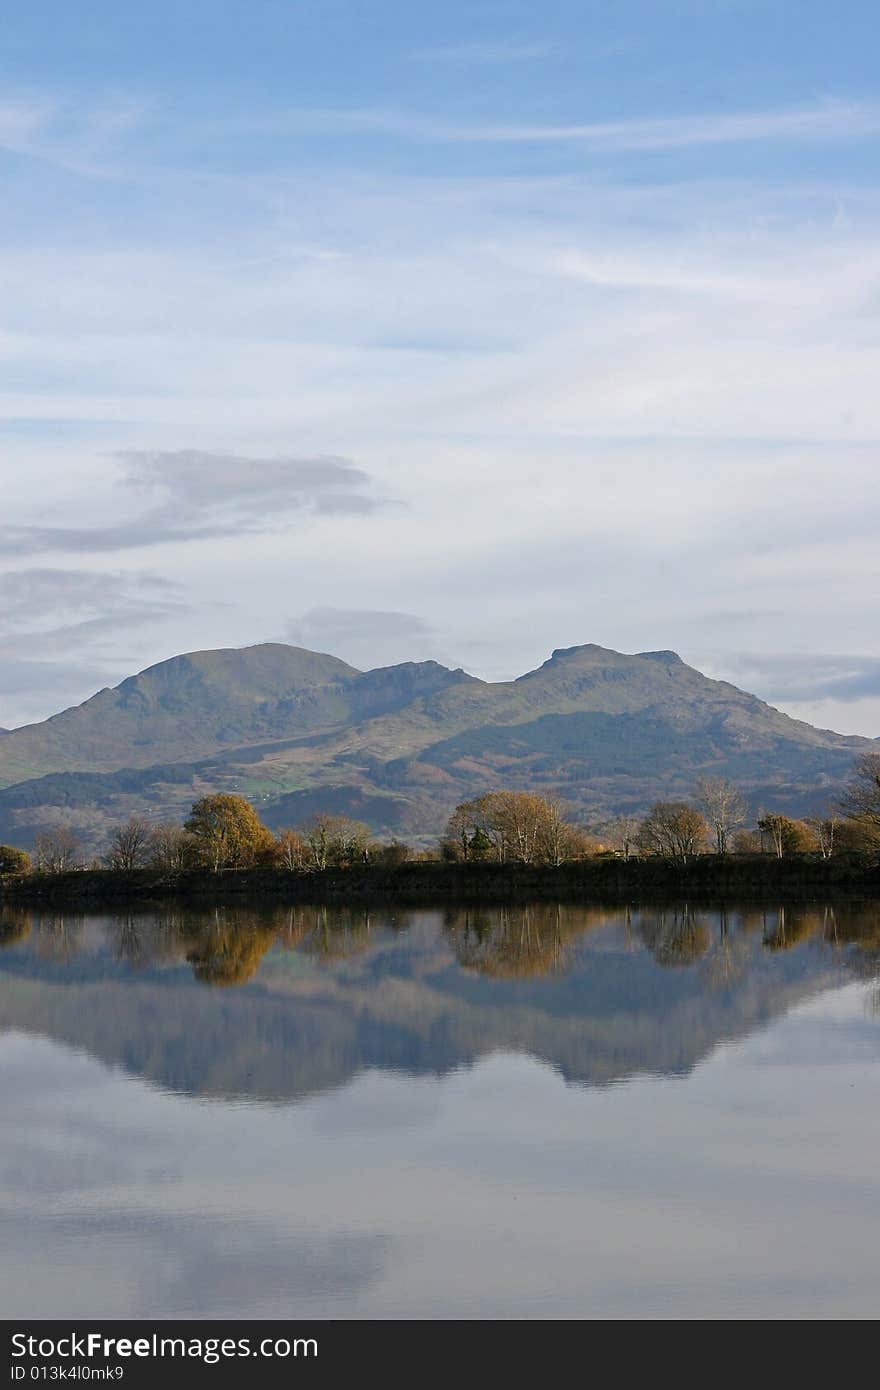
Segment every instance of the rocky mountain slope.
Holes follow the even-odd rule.
[[[294,824],[316,809],[343,811],[367,820],[377,832],[427,839],[437,833],[455,802],[499,785],[560,793],[577,816],[589,822],[618,809],[640,810],[659,796],[688,796],[698,776],[723,774],[739,780],[753,804],[801,813],[824,805],[843,781],[859,751],[876,747],[872,740],[843,736],[794,720],[729,683],[710,680],[668,650],[627,655],[593,645],[557,650],[540,668],[509,682],[488,683],[430,661],[362,672],[331,656],[274,643],[247,648],[194,653],[167,660],[39,724],[11,731],[0,741],[0,838],[27,845],[39,828],[64,820],[97,845],[110,824],[137,810],[153,817],[181,817],[195,796],[212,789],[240,791],[254,799],[269,825]]]

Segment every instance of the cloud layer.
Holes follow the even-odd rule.
[[[217,539],[271,528],[293,513],[304,511],[327,515],[367,515],[381,504],[366,491],[370,481],[366,473],[343,460],[332,458],[294,459],[261,459],[191,450],[168,452],[129,450],[118,453],[123,485],[147,496],[149,505],[135,517],[98,526],[20,525],[0,527],[0,546],[7,555],[31,555],[49,552],[97,554],[185,541]]]
[[[495,680],[535,667],[552,648],[591,640],[627,651],[666,648],[844,730],[880,734],[880,693],[874,686],[879,342],[880,200],[870,153],[880,109],[859,82],[723,85],[752,60],[727,42],[721,66],[688,67],[674,100],[658,97],[663,62],[644,63],[609,18],[577,48],[557,29],[458,28],[407,37],[390,80],[334,83],[291,109],[288,80],[260,96],[132,83],[129,90],[9,87],[0,114],[11,194],[0,235],[3,377],[0,436],[9,465],[0,530],[0,582],[20,575],[41,621],[5,619],[0,726],[35,716],[176,651],[284,638],[335,651],[360,666],[433,656]],[[43,572],[67,573],[66,591],[48,592]],[[748,652],[779,653],[786,661],[740,660]]]

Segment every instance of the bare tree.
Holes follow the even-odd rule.
[[[123,825],[116,827],[111,834],[109,848],[105,856],[105,862],[108,868],[116,870],[129,871],[143,866],[147,861],[152,846],[153,828],[147,820],[141,817],[133,816]]]
[[[39,833],[35,838],[35,863],[38,870],[50,873],[62,873],[77,866],[82,849],[82,843],[79,836],[68,827],[58,827]]]
[[[727,852],[733,832],[745,823],[747,808],[745,799],[736,785],[724,777],[703,778],[697,782],[695,794],[696,805],[708,822],[714,834],[717,854],[722,855]]]
[[[298,832],[307,850],[307,860],[313,869],[320,870],[366,862],[369,857],[369,833],[366,826],[345,816],[317,814],[304,824]]]
[[[855,766],[852,779],[840,800],[839,807],[844,816],[853,820],[873,835],[880,835],[880,753],[867,753],[858,760]]]
[[[837,839],[837,834],[840,823],[840,819],[832,814],[825,817],[809,817],[804,822],[813,834],[820,854],[823,859],[830,859],[833,855]]]
[[[645,852],[679,860],[685,864],[704,847],[706,836],[706,822],[694,807],[682,802],[659,802],[654,804],[640,827],[638,834],[638,846]]]
[[[561,804],[555,799],[517,791],[495,791],[458,805],[450,818],[441,845],[449,857],[468,860],[490,858],[500,863],[545,864],[557,866],[583,855],[587,842],[583,834],[565,820]]]
[[[627,862],[636,846],[640,822],[634,814],[622,813],[612,819],[601,831],[602,836],[607,839],[612,848]]]
[[[195,836],[180,826],[170,823],[161,823],[154,826],[152,830],[150,852],[150,860],[157,868],[169,873],[180,873],[196,866],[200,857],[201,847]]]

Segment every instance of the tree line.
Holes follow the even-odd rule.
[[[365,825],[346,816],[317,814],[299,826],[273,834],[262,822],[252,804],[238,794],[215,793],[197,799],[183,825],[158,823],[136,815],[113,830],[99,866],[116,871],[152,868],[172,875],[200,869],[215,872],[234,868],[274,867],[302,873],[377,864],[392,868],[412,859],[554,867],[595,856],[656,857],[686,863],[697,855],[810,854],[827,859],[840,852],[871,854],[880,853],[880,753],[860,757],[848,787],[826,814],[797,820],[776,811],[761,811],[750,826],[746,800],[737,785],[724,777],[701,778],[689,800],[658,800],[644,816],[622,813],[591,829],[574,824],[557,798],[512,790],[491,791],[456,805],[435,850],[415,850],[399,840],[376,842]],[[83,866],[83,847],[74,830],[64,826],[39,833],[32,856],[15,847],[0,846],[0,874],[59,873]]]

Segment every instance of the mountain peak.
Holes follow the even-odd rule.
[[[657,650],[637,653],[638,658],[655,661],[663,664],[674,665],[685,665],[678,653],[671,650]]]
[[[701,775],[730,776],[757,805],[800,812],[824,809],[849,774],[857,751],[877,744],[810,728],[730,685],[709,679],[668,649],[627,654],[592,643],[555,649],[539,668],[511,681],[486,682],[433,661],[406,662],[362,672],[330,655],[274,642],[248,647],[191,652],[160,663],[50,719],[0,736],[0,840],[12,842],[72,814],[94,827],[95,850],[101,849],[100,834],[134,809],[179,819],[204,788],[247,788],[271,825],[292,825],[316,810],[345,810],[384,831],[436,834],[455,803],[501,785],[556,792],[588,823],[620,807],[643,807],[656,798],[688,799]]]

